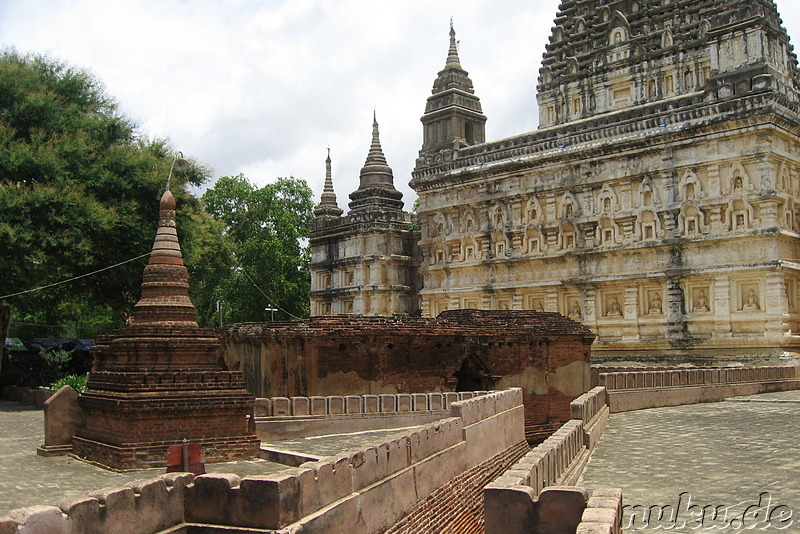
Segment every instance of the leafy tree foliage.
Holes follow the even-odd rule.
[[[119,112],[116,102],[106,94],[101,83],[88,72],[42,56],[0,52],[0,296],[38,287],[116,264],[149,252],[156,227],[158,204],[172,160],[172,150],[164,140],[145,139],[138,134],[133,123]],[[6,299],[13,311],[11,329],[27,327],[22,323],[76,326],[75,331],[37,331],[38,336],[68,337],[72,335],[90,337],[122,324],[138,297],[142,270],[147,260],[143,259],[47,290]],[[186,172],[173,174],[172,189],[179,202],[180,220],[190,225],[195,220],[206,226],[198,200],[184,191],[186,183],[200,184],[207,178],[208,170],[195,164]],[[188,231],[194,238],[203,230]]]
[[[272,314],[264,309],[271,307],[279,309],[274,314],[275,320],[285,320],[308,315],[310,282],[308,237],[313,216],[312,192],[305,181],[292,177],[279,179],[259,189],[242,175],[221,178],[203,196],[206,210],[223,224],[223,238],[235,261],[227,276],[212,277],[207,275],[200,277],[208,281],[215,280],[214,288],[206,287],[205,294],[222,301],[224,322],[268,321]],[[194,302],[197,307],[208,309],[212,302]],[[207,264],[204,269],[217,269],[217,266]]]

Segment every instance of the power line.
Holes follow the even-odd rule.
[[[64,280],[43,286],[23,291],[2,296],[0,296],[0,299],[4,299],[50,288],[94,275],[140,259],[151,254],[148,252],[141,255],[98,270]]]
[[[228,245],[221,233],[211,225],[212,228],[220,238],[222,244],[233,258],[242,271],[254,287],[273,305],[278,309],[290,317],[297,320],[301,320],[303,319],[282,308],[278,305],[276,300],[266,293],[253,279],[246,268],[239,260],[235,253]]]
[[[280,311],[281,311],[293,319],[300,320],[303,319],[282,308],[277,303],[277,299],[275,299],[264,291],[255,281],[251,276],[245,266],[241,263],[233,250],[228,245],[223,235],[217,229],[214,225],[209,225],[220,239],[222,244],[231,256],[254,287],[274,306]],[[200,199],[203,195],[195,195]],[[193,185],[191,189],[195,189]]]

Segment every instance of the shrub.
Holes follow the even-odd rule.
[[[69,385],[79,393],[85,392],[87,379],[85,375],[76,375],[67,375],[52,383],[50,387],[53,391],[58,391],[62,386]]]

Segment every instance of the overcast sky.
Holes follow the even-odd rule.
[[[437,73],[444,65],[448,49],[450,16],[454,18],[462,66],[468,71],[487,116],[487,140],[493,140],[536,129],[538,122],[535,86],[542,54],[559,4],[558,0],[400,0],[0,0],[0,44],[25,52],[43,52],[94,72],[131,118],[150,136],[167,137],[179,151],[212,167],[215,177],[242,173],[259,185],[289,174],[308,181],[318,202],[324,178],[326,147],[331,146],[334,183],[340,207],[347,209],[348,196],[358,185],[358,176],[369,149],[373,108],[377,113],[383,149],[408,209],[416,196],[407,184],[422,140],[420,117]],[[800,2],[777,0],[789,34],[800,40]]]

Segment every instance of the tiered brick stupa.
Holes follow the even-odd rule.
[[[78,457],[118,470],[165,466],[166,449],[185,440],[202,445],[204,462],[217,462],[256,456],[259,444],[257,438],[248,431],[247,416],[253,411],[254,397],[246,390],[242,372],[226,370],[221,354],[221,340],[212,330],[199,328],[188,292],[188,273],[184,264],[176,231],[174,197],[168,190],[161,198],[159,226],[148,264],[144,270],[141,298],[135,306],[131,323],[113,335],[99,338],[93,350],[94,361],[86,392],[78,399],[85,414],[85,423],[73,439],[74,451]]]

